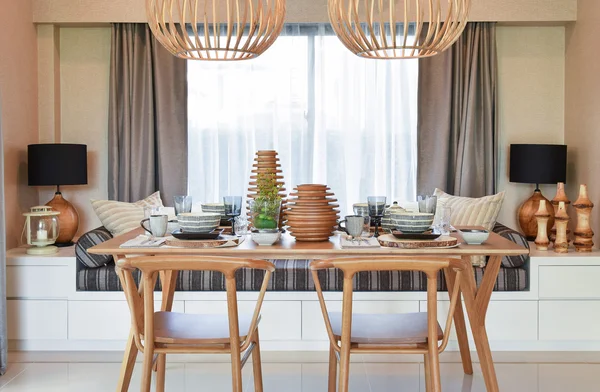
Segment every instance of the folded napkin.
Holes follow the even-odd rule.
[[[367,238],[355,239],[353,240],[343,235],[340,238],[340,244],[342,248],[379,248],[380,245],[377,239],[373,237]]]
[[[138,237],[131,239],[120,245],[120,248],[154,248],[159,247],[166,241],[166,237],[151,237],[144,235],[139,235]]]

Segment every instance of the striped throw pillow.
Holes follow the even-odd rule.
[[[492,231],[496,223],[504,198],[505,192],[503,191],[498,194],[476,198],[454,196],[436,188],[434,194],[438,198],[436,211],[442,206],[450,207],[451,211],[451,216],[450,221],[453,226],[483,226],[487,231]],[[473,256],[471,259],[473,265],[484,267],[487,259],[483,256]],[[438,217],[436,216],[436,222]]]
[[[162,207],[163,205],[159,192],[156,192],[142,200],[132,203],[108,200],[91,200],[92,207],[105,228],[114,236],[120,235],[139,227],[141,219],[144,219],[144,207]]]

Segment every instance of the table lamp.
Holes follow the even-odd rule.
[[[57,190],[53,199],[46,204],[59,212],[59,234],[55,246],[68,246],[73,245],[72,239],[78,231],[79,219],[78,212],[70,202],[63,198],[60,189],[60,185],[80,185],[87,184],[87,146],[80,144],[34,144],[28,146],[28,185],[33,186],[56,186]]]
[[[528,240],[533,241],[537,235],[537,222],[535,218],[535,214],[539,208],[540,200],[547,200],[546,204],[550,206],[550,201],[543,196],[539,188],[539,184],[555,184],[566,181],[567,145],[525,144],[510,144],[510,172],[509,176],[510,182],[536,184],[535,190],[532,196],[521,205],[518,212],[519,223],[522,231]],[[549,228],[553,227],[554,217],[554,212],[551,208],[551,217],[548,223]]]

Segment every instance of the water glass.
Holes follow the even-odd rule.
[[[367,216],[363,216],[364,221],[363,224],[363,229],[361,235],[362,238],[369,238],[373,236],[373,234],[370,229],[371,227],[371,220],[370,216],[366,215]]]
[[[174,200],[175,214],[178,215],[182,213],[190,213],[192,209],[192,196],[186,196],[180,195],[178,196],[174,196]]]
[[[378,229],[381,224],[381,218],[383,217],[385,209],[386,197],[384,196],[369,196],[367,199],[368,203],[369,215],[374,222],[375,226],[375,231],[374,236],[377,237],[379,236],[379,231]]]
[[[423,195],[419,195],[418,198],[419,213],[431,213],[435,214],[436,212],[437,200],[437,196]]]
[[[154,215],[161,215],[161,207],[155,206],[147,206],[143,208],[144,212],[144,217],[145,219],[149,218]]]
[[[434,233],[444,235],[449,235],[451,231],[451,208],[447,206],[440,206],[437,212],[436,221],[434,224]]]
[[[239,236],[243,236],[247,234],[248,233],[248,229],[249,223],[248,218],[245,216],[238,216],[234,218],[234,233]]]
[[[224,196],[223,199],[225,210],[225,216],[235,217],[241,215],[242,200],[242,196]]]

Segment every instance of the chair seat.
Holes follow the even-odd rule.
[[[229,323],[228,315],[208,314],[189,314],[173,312],[154,312],[155,341],[158,343],[177,344],[230,344]],[[239,324],[240,342],[246,339],[252,318],[252,314],[239,314]]]
[[[351,333],[351,342],[359,344],[414,344],[427,343],[427,312],[421,312],[419,313],[389,314],[353,314],[352,318]],[[342,316],[340,312],[330,312],[329,315],[334,336],[339,340],[341,336]],[[443,339],[443,332],[438,322],[437,324],[437,337],[438,341]]]

